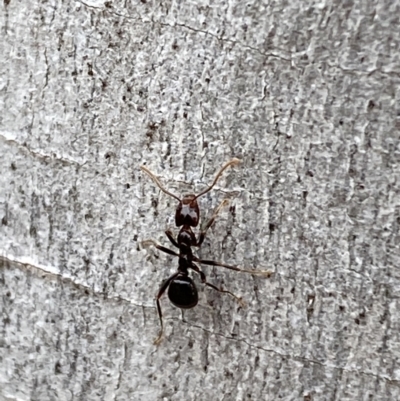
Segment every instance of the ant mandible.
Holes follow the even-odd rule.
[[[161,327],[159,334],[154,343],[158,345],[161,341],[163,333],[163,322],[160,298],[168,288],[168,297],[173,305],[182,309],[187,309],[192,308],[198,304],[198,294],[197,289],[193,281],[189,276],[188,269],[191,269],[200,275],[200,278],[203,284],[217,291],[231,295],[243,306],[243,301],[231,292],[227,290],[221,289],[206,281],[206,276],[194,262],[202,264],[227,268],[231,270],[269,277],[272,273],[269,271],[262,271],[241,269],[237,267],[210,260],[203,260],[196,257],[193,253],[191,247],[200,247],[205,239],[208,230],[214,222],[219,212],[228,202],[226,199],[222,201],[200,234],[198,240],[192,230],[192,227],[197,227],[200,219],[200,211],[197,199],[208,192],[213,188],[224,171],[229,167],[239,164],[241,162],[238,158],[233,158],[220,169],[211,185],[197,195],[193,194],[185,195],[182,199],[168,191],[163,187],[157,177],[149,170],[145,166],[141,166],[141,170],[145,172],[161,190],[161,191],[174,198],[179,202],[175,214],[175,223],[177,227],[181,227],[176,241],[171,231],[167,230],[165,233],[172,244],[179,249],[179,253],[164,247],[151,240],[143,241],[144,245],[149,244],[153,245],[161,251],[173,256],[179,257],[177,272],[165,280],[162,284],[157,294],[156,299],[157,309]]]

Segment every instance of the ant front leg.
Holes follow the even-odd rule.
[[[163,333],[164,328],[163,327],[162,313],[160,301],[161,296],[162,296],[168,287],[170,283],[179,273],[175,273],[163,282],[157,294],[156,299],[157,310],[160,322],[160,330],[159,334],[155,340],[154,341],[154,345],[159,345],[162,339]]]
[[[195,245],[196,246],[200,247],[202,244],[206,236],[206,234],[208,230],[214,222],[217,216],[223,207],[229,203],[230,202],[226,199],[221,202],[221,203],[217,208],[212,216],[200,234],[199,239]]]
[[[199,274],[201,279],[202,283],[209,287],[214,289],[215,290],[222,293],[226,293],[230,295],[235,298],[240,305],[240,306],[244,308],[246,306],[242,298],[237,296],[231,292],[230,291],[221,289],[210,283],[206,281],[206,276],[203,271],[201,271],[199,267],[193,263],[192,263],[190,267],[192,269]]]
[[[174,239],[173,234],[171,230],[169,230],[165,231],[165,233],[166,235],[170,241],[175,247],[179,248],[179,246],[178,242]]]

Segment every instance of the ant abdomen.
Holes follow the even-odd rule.
[[[172,304],[180,308],[184,309],[188,309],[192,308],[197,305],[198,301],[198,293],[194,283],[191,278],[184,274],[180,274],[170,282],[168,290],[168,296]]]

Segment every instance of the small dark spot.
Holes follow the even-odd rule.
[[[373,100],[370,100],[368,104],[367,109],[370,111],[375,108],[375,104]]]
[[[90,213],[88,213],[84,215],[86,221],[87,220],[94,218],[92,217],[94,216]]]
[[[14,170],[16,170],[16,166],[14,162],[12,162],[10,166],[12,170],[16,171]]]
[[[314,175],[314,174],[310,169],[309,172],[308,170],[306,174],[311,177],[315,176]]]
[[[275,224],[271,224],[273,223],[269,224],[269,230],[271,233],[275,231],[276,227]]]
[[[111,158],[112,154],[112,152],[107,152],[104,157],[106,158],[104,159],[107,159]]]
[[[158,201],[155,199],[153,199],[151,203],[153,208],[157,208],[158,204]]]
[[[104,4],[105,7],[107,8],[111,8],[112,6],[112,2],[110,1],[106,1]]]
[[[290,291],[293,295],[295,292],[295,287],[292,287],[291,291]]]
[[[339,309],[341,312],[345,311],[345,307],[343,305],[339,305]]]
[[[354,318],[356,319],[354,320],[357,325],[359,325],[360,324],[360,320],[358,318]]]
[[[156,122],[150,121],[147,126],[149,130],[154,131],[158,128],[158,126]]]
[[[125,185],[126,189],[130,189],[130,184],[128,183],[126,184]]]
[[[343,125],[343,120],[339,120],[339,125],[343,126],[341,125]]]
[[[2,221],[1,219],[1,224],[5,226],[9,225],[8,224],[8,220],[6,216],[3,216]]]
[[[91,63],[87,63],[88,70],[88,74],[89,76],[93,76],[94,75],[93,71],[93,67]]]
[[[4,6],[7,7],[10,3],[11,0],[4,0]]]
[[[357,171],[352,167],[350,167],[348,171],[350,177],[354,177],[357,176]]]
[[[56,374],[60,374],[61,372],[61,365],[59,361],[58,360],[55,364],[55,366],[54,370]]]
[[[138,235],[135,234],[133,237],[133,240],[136,241],[138,240]]]
[[[184,118],[186,119],[188,116],[187,112],[184,112],[183,115]]]
[[[7,290],[6,295],[7,297],[11,297],[11,293],[8,291]]]
[[[172,49],[175,50],[179,49],[179,46],[178,46],[176,41],[174,41],[174,43],[172,45]]]
[[[37,227],[31,226],[29,232],[31,236],[36,236],[37,231],[36,228]]]
[[[303,194],[303,199],[306,200],[308,195],[308,191],[303,191],[302,196]]]
[[[145,110],[146,109],[142,106],[138,106],[137,109],[138,112],[144,112]]]

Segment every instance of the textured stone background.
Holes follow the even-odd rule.
[[[7,0],[1,4],[0,79],[0,308],[0,400],[307,400],[400,400],[400,140],[400,1],[194,1],[95,1],[77,2]],[[182,314],[163,299],[167,338],[157,349],[152,343],[159,329],[153,298],[162,280],[174,271],[178,261],[153,249],[141,249],[140,242],[150,238],[170,246],[162,231],[173,226],[174,200],[161,193],[138,169],[144,163],[175,193],[199,191],[212,180],[216,170],[233,155],[243,159],[242,165],[227,172],[214,191],[201,198],[202,215],[208,216],[223,198],[231,199],[198,254],[242,266],[274,269],[275,275],[268,280],[204,266],[211,282],[224,286],[246,299],[248,306],[242,310],[231,298],[199,286],[200,305]]]

